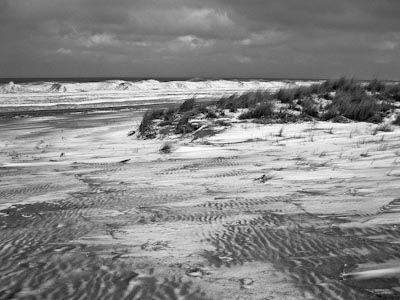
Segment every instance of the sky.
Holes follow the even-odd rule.
[[[329,78],[344,76],[360,78],[400,79],[400,0],[394,0],[111,0],[0,0],[0,77],[183,77],[278,78]]]

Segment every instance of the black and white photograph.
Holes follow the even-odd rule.
[[[331,300],[400,300],[400,0],[4,0],[0,0],[0,300]]]

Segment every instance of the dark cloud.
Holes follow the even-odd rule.
[[[366,78],[377,77],[400,79],[400,20],[400,2],[396,0],[339,0],[335,1],[321,0],[247,0],[114,0],[0,0],[0,76],[217,76],[230,77],[328,77],[346,75]]]

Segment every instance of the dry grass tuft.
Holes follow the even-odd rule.
[[[166,154],[170,154],[172,151],[172,145],[168,142],[167,142],[163,144],[159,151],[160,151],[160,153]]]
[[[239,117],[239,119],[259,119],[268,118],[274,115],[274,106],[272,102],[266,102],[260,104],[246,112],[242,113]]]
[[[393,128],[388,124],[381,124],[374,128],[373,133],[372,131],[372,135],[376,135],[379,132],[392,132],[393,130]]]

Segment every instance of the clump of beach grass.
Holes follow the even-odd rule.
[[[343,116],[349,119],[357,121],[367,121],[369,120],[374,122],[383,120],[380,114],[384,109],[380,103],[374,98],[368,95],[362,90],[355,90],[351,92],[340,92],[333,98],[332,103],[328,106],[328,110],[326,114],[327,118],[332,118],[336,116]]]
[[[139,132],[142,137],[147,138],[151,138],[155,137],[154,133],[152,129],[153,120],[157,119],[162,117],[164,113],[164,109],[151,109],[147,111],[146,111],[139,126]]]
[[[266,102],[258,105],[251,109],[246,112],[242,113],[239,117],[239,119],[258,119],[267,118],[271,117],[274,113],[274,106],[272,102]]]
[[[184,101],[179,107],[179,111],[182,112],[187,112],[193,110],[196,104],[196,102],[194,98],[192,98]]]
[[[399,125],[400,127],[400,114],[398,115],[397,115],[392,123],[394,125]]]
[[[381,124],[374,128],[373,133],[372,131],[372,135],[376,135],[379,132],[392,132],[393,130],[393,128],[388,124]]]
[[[271,101],[273,97],[269,91],[257,91],[253,92],[249,92],[241,94],[242,95],[235,94],[231,96],[222,98],[217,101],[217,107],[221,109],[227,109],[231,112],[235,112],[239,109],[243,108],[253,108],[257,105],[261,103],[266,103]]]
[[[165,142],[161,147],[159,150],[160,153],[165,154],[170,154],[172,151],[172,144],[168,142]]]

